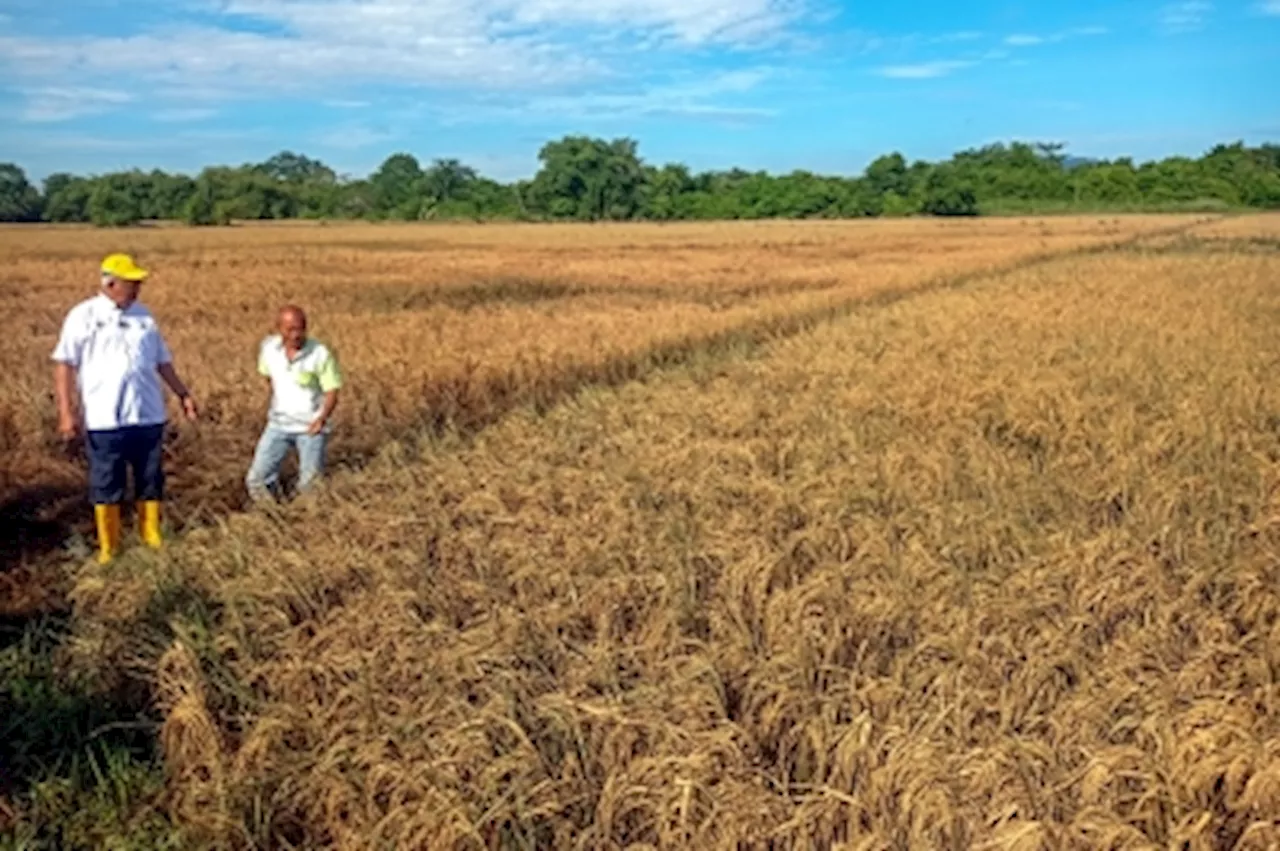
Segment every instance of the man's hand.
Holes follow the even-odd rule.
[[[59,414],[58,427],[58,433],[61,439],[67,443],[71,443],[77,440],[81,435],[81,426],[79,421],[73,416],[67,413]]]
[[[64,442],[69,444],[77,440],[81,435],[82,423],[75,413],[74,399],[76,394],[76,370],[70,363],[59,362],[54,365],[54,382],[59,435]]]
[[[190,422],[195,422],[198,418],[198,406],[187,387],[180,379],[173,364],[170,362],[157,365],[157,371],[172,392],[179,397],[185,418]]]
[[[336,389],[325,392],[323,407],[311,424],[307,434],[310,436],[316,436],[322,433],[334,411],[336,407],[338,399],[338,392]]]

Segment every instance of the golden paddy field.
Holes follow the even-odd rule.
[[[2,285],[0,419],[10,610],[69,601],[73,616],[58,664],[107,694],[146,693],[165,770],[164,791],[149,802],[189,844],[241,848],[1272,848],[1280,846],[1280,357],[1280,218],[1213,220],[1164,217],[656,226],[271,227],[200,231],[0,230],[0,251],[13,273]],[[156,274],[143,290],[207,416],[198,427],[174,426],[169,463],[177,537],[160,556],[133,551],[111,567],[81,566],[64,546],[81,528],[83,468],[53,447],[48,355],[63,311],[94,288],[96,260],[109,250],[133,250]],[[309,307],[316,333],[337,348],[350,378],[328,488],[280,510],[240,513],[239,481],[264,415],[254,349],[284,299]]]

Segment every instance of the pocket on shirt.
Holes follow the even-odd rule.
[[[296,375],[296,381],[299,386],[308,389],[314,389],[318,387],[319,383],[319,375],[315,372],[298,372]]]

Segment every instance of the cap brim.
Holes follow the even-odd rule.
[[[149,271],[136,267],[121,269],[114,270],[110,269],[102,269],[104,275],[116,279],[139,283],[145,281],[149,275]]]

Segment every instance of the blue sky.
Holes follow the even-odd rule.
[[[697,169],[731,167],[857,173],[878,154],[898,149],[913,158],[939,158],[963,148],[1009,139],[1065,142],[1075,155],[1146,158],[1199,153],[1220,141],[1280,141],[1280,0],[1074,1],[991,0],[858,3],[851,0],[0,0],[0,106],[8,118],[0,132],[0,161],[17,161],[36,179],[58,170],[90,173],[132,167],[195,171],[205,164],[259,161],[284,148],[308,153],[351,175],[365,175],[390,153],[407,150],[420,158],[455,157],[503,180],[532,174],[541,143],[568,133],[636,137],[648,162],[684,161]]]

